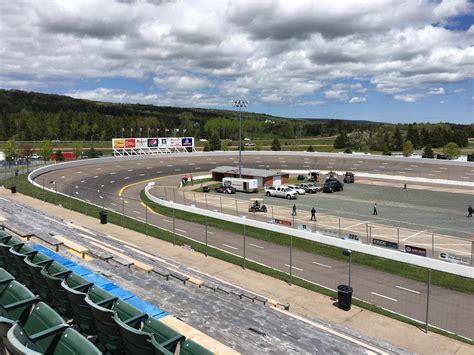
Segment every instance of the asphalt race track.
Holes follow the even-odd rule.
[[[118,212],[143,221],[147,218],[148,222],[168,230],[172,229],[169,218],[146,213],[139,200],[139,194],[146,184],[145,180],[160,179],[160,184],[169,183],[175,186],[176,178],[185,174],[204,175],[216,166],[225,165],[238,166],[238,153],[203,154],[197,153],[185,155],[142,157],[138,160],[125,158],[91,160],[91,165],[68,168],[67,164],[59,166],[57,170],[38,176],[35,181],[47,187]],[[352,171],[420,178],[438,179],[474,183],[474,164],[407,159],[367,157],[355,155],[323,155],[279,152],[277,157],[273,152],[243,152],[243,166],[248,167],[281,170],[306,170],[310,169]],[[375,271],[364,267],[354,266],[353,273],[354,296],[399,313],[423,321],[425,316],[426,298],[426,284]],[[430,305],[430,323],[445,329],[474,339],[474,298],[468,295],[432,286]],[[293,253],[294,275],[334,289],[337,284],[346,281],[347,264],[295,249]],[[247,257],[288,273],[288,251],[283,247],[247,238]],[[209,244],[238,255],[242,255],[242,237],[209,228]],[[204,227],[178,220],[175,227],[178,234],[204,242]],[[123,191],[123,196],[128,199],[126,206],[118,195],[123,187],[135,184]]]

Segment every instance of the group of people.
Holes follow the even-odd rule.
[[[316,221],[316,211],[315,207],[312,207],[311,211],[311,221]],[[296,204],[294,204],[292,210],[292,216],[297,216],[297,211]]]

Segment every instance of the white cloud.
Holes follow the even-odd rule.
[[[365,97],[352,97],[349,101],[349,103],[365,103],[367,102],[367,98]]]
[[[419,94],[405,94],[403,95],[395,95],[394,98],[395,100],[404,102],[409,103],[413,103],[417,101],[423,97],[423,95]]]
[[[423,96],[412,92],[424,92],[428,95],[444,95],[444,85],[472,79],[474,71],[473,25],[468,31],[451,30],[435,24],[449,23],[453,17],[471,13],[473,4],[466,0],[435,1],[427,0],[370,1],[350,0],[335,2],[331,0],[309,1],[228,1],[202,0],[197,2],[179,1],[57,1],[45,3],[36,1],[0,2],[2,21],[0,28],[0,86],[37,89],[48,88],[61,81],[61,87],[80,87],[74,83],[84,80],[124,78],[143,82],[152,79],[157,98],[175,106],[190,98],[189,106],[199,97],[204,102],[226,102],[235,95],[251,95],[255,100],[268,103],[298,105],[303,101],[322,101],[311,97],[325,87],[323,94],[326,99],[347,102],[354,98],[366,98],[368,90],[392,95],[396,101],[419,100]],[[153,93],[108,92],[100,88],[82,93],[82,95],[154,101]]]

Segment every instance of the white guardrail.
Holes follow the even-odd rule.
[[[150,191],[154,186],[149,184],[145,189],[146,196],[154,202],[166,207],[210,217],[221,220],[253,227],[280,233],[337,247],[367,254],[422,267],[474,279],[474,268],[457,264],[442,261],[409,254],[394,250],[380,248],[370,245],[363,244],[346,240],[329,237],[319,233],[309,232],[298,230],[264,222],[249,219],[213,211],[207,210],[193,206],[179,204],[172,201],[167,201],[151,194]]]

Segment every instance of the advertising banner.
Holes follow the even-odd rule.
[[[121,149],[125,148],[125,143],[124,139],[113,139],[113,148],[116,149]]]
[[[137,138],[136,141],[136,148],[145,148],[149,147],[147,145],[147,139],[145,138]]]
[[[391,249],[398,249],[398,243],[394,242],[387,241],[380,239],[373,238],[372,241],[373,244],[379,246]]]
[[[405,248],[405,252],[408,253],[412,254],[426,257],[427,253],[425,248],[421,248],[419,247],[406,245]]]
[[[150,148],[158,148],[159,139],[157,138],[149,138],[147,141],[147,146]]]
[[[188,137],[184,138],[181,138],[181,146],[184,147],[192,147],[194,146],[193,139],[192,137]]]
[[[168,139],[166,138],[159,138],[159,147],[162,148],[167,148],[169,146],[168,141]]]
[[[463,264],[470,265],[470,256],[452,254],[441,252],[443,253],[439,253],[439,258],[448,262],[450,262],[458,264]]]
[[[168,138],[168,142],[170,147],[180,147],[181,145],[181,139],[177,138]]]
[[[275,225],[276,224],[287,226],[292,226],[292,222],[290,221],[278,219],[275,218],[274,221]]]
[[[136,140],[133,138],[129,139],[125,139],[125,149],[134,149],[136,146]]]

